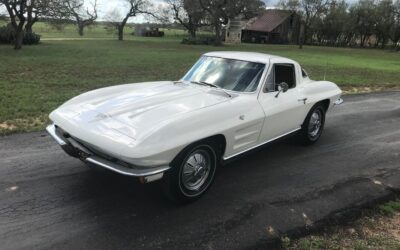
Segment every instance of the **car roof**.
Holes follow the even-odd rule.
[[[204,56],[217,57],[230,59],[247,61],[268,64],[272,58],[277,58],[284,59],[289,61],[293,61],[291,60],[286,58],[268,54],[255,52],[250,52],[230,51],[217,51],[215,52],[211,52],[204,54]]]

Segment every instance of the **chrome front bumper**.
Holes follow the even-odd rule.
[[[150,167],[141,167],[132,165],[126,166],[119,163],[105,159],[75,140],[71,138],[67,138],[58,132],[56,125],[52,124],[47,126],[46,130],[62,148],[66,153],[73,157],[80,159],[86,163],[110,170],[117,173],[128,176],[141,177],[141,182],[149,182],[157,180],[162,178],[164,172],[170,169],[170,166]]]

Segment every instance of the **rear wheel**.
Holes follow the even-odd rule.
[[[325,108],[323,104],[317,103],[319,104],[314,105],[308,114],[302,126],[302,128],[299,133],[299,142],[305,145],[310,145],[316,142],[321,136],[324,127],[325,121]]]
[[[172,163],[172,169],[166,173],[166,175],[163,179],[164,185],[163,189],[168,198],[180,203],[188,203],[196,200],[202,196],[206,192],[213,182],[219,157],[215,149],[215,145],[211,142],[208,142],[204,142],[196,143],[182,151]]]

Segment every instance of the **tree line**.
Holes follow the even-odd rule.
[[[302,47],[303,44],[338,46],[358,46],[362,47],[369,46],[385,48],[388,44],[400,49],[400,0],[360,0],[352,4],[347,3],[345,0],[282,0],[277,4],[277,8],[289,10],[296,14],[300,19],[299,38],[298,44]],[[205,26],[210,26],[214,27],[215,36],[219,39],[221,25],[226,25],[229,18],[242,14],[245,19],[249,19],[262,13],[264,6],[262,2],[258,1],[243,1],[243,5],[237,4],[233,6],[229,6],[229,1],[214,1],[214,6],[211,5],[211,11],[205,7],[204,0],[165,0],[171,6],[170,13],[174,19],[187,29],[191,37],[195,37],[197,30]],[[227,5],[220,5],[225,2]]]
[[[60,24],[72,22],[76,25],[79,35],[83,36],[85,28],[95,23],[98,18],[98,11],[97,0],[90,1],[90,3],[83,0],[0,0],[0,7],[2,6],[6,9],[14,37],[13,43],[15,49],[21,49],[22,45],[22,41],[25,33],[32,33],[32,28],[35,23],[40,20],[46,20],[56,26]],[[119,39],[123,40],[123,30],[129,18],[141,14],[146,13],[151,14],[151,5],[148,0],[124,0],[127,4],[127,8],[123,10],[126,13],[122,19],[115,23],[116,27],[120,32]]]
[[[388,45],[392,45],[398,49],[400,40],[400,0],[363,0],[350,4],[343,0],[282,0],[278,5],[279,7],[290,10],[299,14],[301,18],[302,30],[300,45],[304,43],[307,44],[337,46],[358,46],[362,47],[369,46],[383,48]]]
[[[400,0],[363,0],[350,4],[343,0],[282,0],[277,4],[279,8],[290,10],[297,14],[301,23],[299,45],[307,44],[337,46],[367,46],[384,47],[390,45],[399,48],[400,36]],[[263,13],[265,6],[264,2],[260,0],[164,0],[165,4],[157,6],[150,0],[124,0],[126,4],[120,9],[110,10],[105,17],[105,22],[116,30],[119,40],[123,40],[123,31],[129,19],[138,15],[146,15],[160,23],[177,23],[187,31],[191,39],[196,39],[197,32],[205,27],[211,28],[214,33],[214,44],[221,44],[223,37],[223,28],[227,25],[229,20],[240,15],[245,19],[250,19]],[[31,33],[33,25],[39,20],[46,20],[55,25],[68,22],[76,24],[79,35],[83,36],[85,28],[95,23],[98,18],[98,11],[97,0],[51,0],[0,0],[0,5],[7,10],[8,18],[14,34],[14,49],[21,49],[24,33]]]
[[[156,8],[150,0],[124,0],[126,4],[124,9],[112,10],[107,14],[105,18],[108,25],[114,27],[117,31],[119,40],[123,40],[123,31],[129,19],[141,14],[147,15],[160,22],[176,21],[189,32],[191,37],[195,37],[198,29],[203,26],[212,26],[215,32],[215,43],[220,44],[222,40],[222,27],[228,23],[229,18],[242,14],[248,17],[252,17],[258,14],[264,7],[264,3],[260,0],[165,0],[166,4],[161,7]],[[84,0],[0,0],[0,6],[3,5],[7,11],[10,22],[14,35],[14,49],[21,49],[24,33],[31,33],[33,25],[39,20],[46,20],[55,25],[66,22],[73,22],[77,27],[79,35],[83,36],[85,27],[93,24],[98,17],[97,10],[97,1],[93,0],[90,5]]]

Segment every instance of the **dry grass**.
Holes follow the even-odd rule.
[[[344,86],[340,88],[342,89],[344,94],[352,94],[371,93],[375,92],[392,91],[400,91],[400,87],[398,86],[368,86],[364,87],[354,86]]]
[[[400,201],[393,201],[378,207],[380,208],[370,211],[366,211],[368,215],[349,225],[343,227],[337,226],[333,228],[328,228],[325,232],[308,236],[297,240],[293,241],[286,237],[282,237],[282,245],[284,249],[297,249],[306,250],[329,249],[348,249],[365,250],[369,249],[394,250],[400,250]]]

